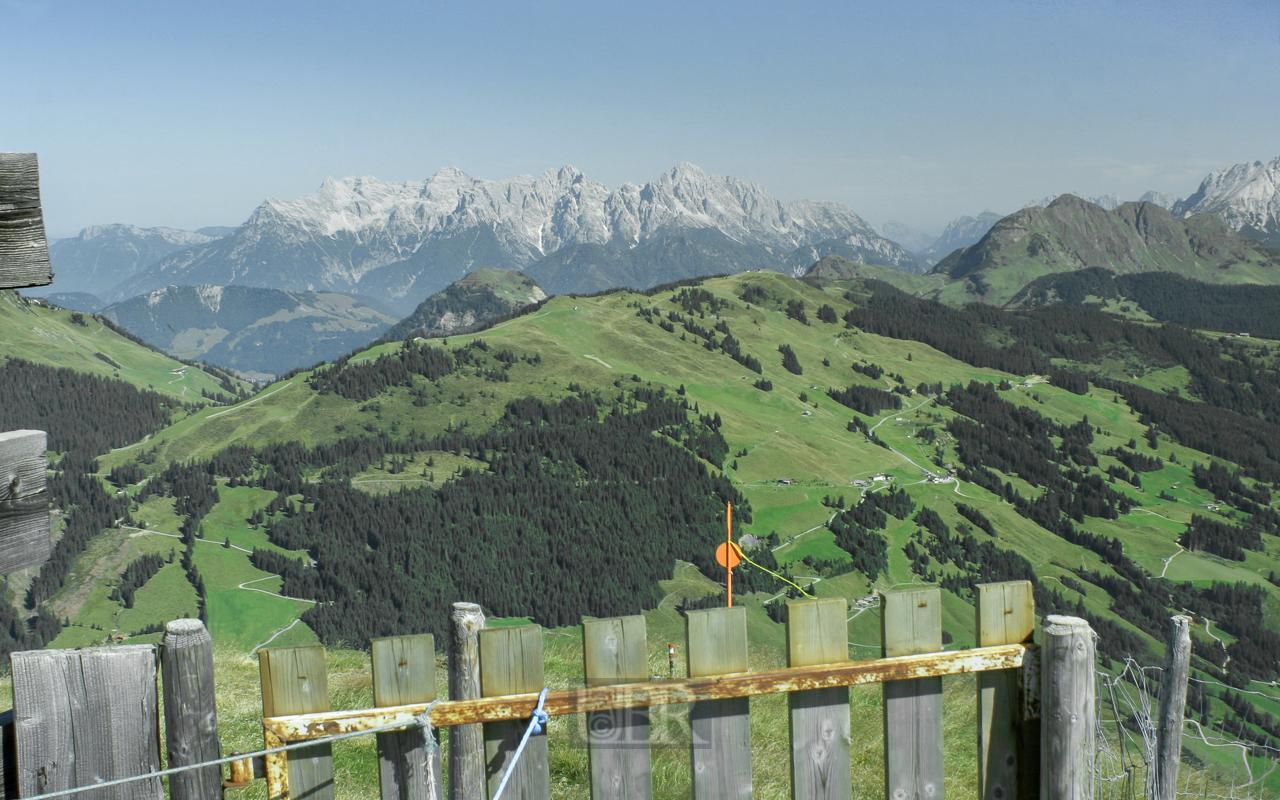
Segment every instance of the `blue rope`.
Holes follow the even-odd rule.
[[[530,736],[541,732],[543,727],[549,720],[549,714],[543,710],[544,702],[549,689],[545,688],[540,693],[536,707],[531,717],[530,722],[512,758],[492,800],[500,800],[509,779],[514,770]]]

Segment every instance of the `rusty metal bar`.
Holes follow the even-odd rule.
[[[282,752],[265,754],[264,760],[269,800],[286,800],[289,796],[289,772],[286,754]],[[265,726],[264,719],[264,737],[265,749],[271,749],[280,747],[289,740],[273,732],[270,728]]]
[[[872,660],[833,665],[780,669],[707,678],[614,685],[549,692],[543,709],[551,716],[789,692],[1023,667],[1035,644],[1015,644]],[[416,724],[413,718],[427,709],[426,703],[366,710],[323,712],[267,718],[262,721],[268,735],[287,742],[302,741],[387,726],[408,728]],[[537,693],[466,700],[438,702],[431,712],[430,722],[437,727],[528,718],[537,704]]]

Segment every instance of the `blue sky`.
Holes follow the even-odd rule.
[[[85,225],[116,222],[185,228],[240,224],[265,197],[292,198],[313,192],[327,176],[372,175],[385,180],[421,180],[448,164],[491,180],[572,164],[608,186],[649,181],[681,161],[760,183],[784,201],[802,198],[843,202],[874,224],[895,219],[936,234],[951,218],[990,209],[1007,214],[1033,198],[1064,191],[1135,199],[1150,188],[1186,196],[1211,169],[1280,156],[1280,6],[1276,2],[758,3],[471,2],[467,3],[96,3],[0,0],[5,79],[0,84],[0,150],[39,152],[46,221],[51,237],[72,235]]]

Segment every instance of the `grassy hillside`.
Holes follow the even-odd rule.
[[[203,403],[201,392],[230,394],[222,379],[197,368],[187,366],[163,354],[139,345],[113,331],[96,316],[47,307],[39,301],[31,301],[12,291],[0,291],[0,354],[52,367],[66,368],[106,378],[116,378],[143,389],[148,389],[185,402]],[[235,387],[245,386],[242,382],[235,381]]]
[[[1126,605],[1138,577],[1124,571],[1132,561],[1149,582],[1160,577],[1206,591],[1215,580],[1258,587],[1268,628],[1280,623],[1280,590],[1268,579],[1280,559],[1280,537],[1263,531],[1238,560],[1178,544],[1195,515],[1229,526],[1264,514],[1243,504],[1271,484],[1241,474],[1239,491],[1198,484],[1194,466],[1217,462],[1234,471],[1238,464],[1188,447],[1172,421],[1153,426],[1128,388],[1101,388],[1106,377],[1124,377],[1163,396],[1166,389],[1196,392],[1202,365],[1158,362],[1135,344],[1107,349],[1093,362],[1079,353],[1037,357],[1044,371],[1007,372],[961,360],[923,342],[873,333],[841,323],[843,315],[866,306],[875,290],[857,282],[823,288],[765,271],[705,281],[705,298],[669,291],[553,298],[537,311],[482,332],[431,342],[459,360],[480,339],[489,347],[480,363],[430,380],[422,374],[361,400],[317,392],[310,372],[294,376],[233,407],[204,409],[155,434],[145,445],[101,457],[100,472],[133,464],[148,478],[132,482],[126,492],[135,497],[172,462],[207,460],[232,445],[253,448],[296,440],[310,449],[380,432],[398,443],[457,431],[470,436],[498,429],[509,402],[531,396],[551,403],[595,393],[626,398],[639,387],[662,387],[718,421],[730,455],[707,467],[728,477],[750,504],[750,520],[737,531],[775,542],[767,547],[786,573],[816,595],[859,599],[881,588],[946,581],[944,625],[952,646],[971,646],[973,610],[963,581],[993,566],[978,559],[954,561],[919,512],[928,508],[960,541],[1018,555],[1046,593],[1110,626],[1103,636],[1134,643],[1149,664],[1161,657],[1162,645]],[[245,652],[270,641],[273,646],[316,640],[298,617],[311,604],[280,595],[280,578],[252,567],[247,550],[273,548],[266,530],[274,523],[315,513],[302,493],[281,497],[264,486],[265,470],[257,465],[247,486],[235,475],[217,473],[218,499],[203,516],[191,558],[206,582],[208,618],[216,640]],[[1039,525],[1010,497],[1041,495],[1032,470],[1001,472],[1006,488],[985,488],[981,474],[966,478],[959,400],[939,404],[939,389],[974,382],[1026,420],[1042,420],[1051,451],[1088,428],[1087,450],[1063,462],[1116,497],[1140,504],[1115,517],[1080,515],[1069,538]],[[74,581],[55,598],[59,614],[72,623],[54,644],[86,644],[112,626],[124,633],[194,610],[196,598],[181,589],[176,558],[145,585],[131,610],[108,599],[110,584],[136,553],[182,551],[174,497],[151,495],[133,510],[136,530],[105,533],[77,562]],[[499,457],[466,448],[410,449],[412,462],[387,454],[351,468],[350,485],[371,494],[461,482]],[[888,497],[890,489],[904,490],[914,510],[869,532],[886,543],[887,566],[875,576],[841,569],[862,553],[841,548],[831,519],[863,499]],[[651,644],[682,641],[678,602],[713,592],[720,575],[682,566],[648,615]],[[779,660],[783,631],[764,608],[781,590],[770,587],[745,599],[760,664]],[[1197,675],[1216,681],[1224,677],[1214,641],[1237,641],[1211,618],[1197,615]],[[849,617],[851,657],[872,657],[879,649],[879,614],[872,609]],[[855,411],[832,396],[852,387],[888,391],[902,406],[871,413]],[[1257,710],[1280,713],[1280,693],[1264,679],[1243,681]],[[404,345],[393,341],[327,370],[351,370],[399,354]],[[1079,387],[1053,373],[1061,366],[1091,367],[1099,382]],[[738,361],[691,329],[702,328],[724,343],[723,323],[744,356]],[[977,341],[1012,349],[1014,330],[991,327]],[[1162,459],[1158,468],[1121,480],[1136,455]],[[1248,358],[1275,364],[1274,344],[1254,339]],[[948,719],[961,728],[970,724],[963,687]],[[567,781],[585,768],[567,751],[555,763]],[[1222,720],[1227,704],[1207,696],[1196,709]],[[1202,746],[1195,757],[1225,762],[1238,757]],[[992,532],[979,531],[958,505],[978,511]],[[1261,737],[1264,717],[1240,725]],[[306,482],[322,480],[320,467],[302,472]],[[504,350],[515,356],[504,368],[493,359]],[[1120,556],[1098,543],[1118,538]]]

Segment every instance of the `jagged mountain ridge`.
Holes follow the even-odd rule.
[[[276,375],[323,360],[332,360],[375,339],[395,321],[395,317],[373,300],[334,293],[313,293],[240,286],[199,285],[195,286],[170,286],[108,306],[100,314],[153,345],[176,357],[205,361],[234,369],[255,380]]]
[[[640,250],[652,242],[664,243],[700,233],[719,232],[728,243],[754,252],[752,265],[794,271],[812,262],[794,255],[802,247],[848,247],[870,261],[919,271],[911,254],[880,236],[850,209],[839,204],[800,200],[782,204],[759,185],[734,178],[711,175],[690,164],[681,164],[643,187],[628,183],[610,191],[572,167],[498,181],[473,178],[455,168],[442,169],[426,181],[386,182],[367,177],[325,181],[315,194],[289,201],[268,199],[235,234],[175,254],[108,291],[105,300],[120,299],[171,284],[205,283],[271,286],[295,290],[358,291],[402,308],[445,287],[477,266],[522,269],[552,293],[567,290],[555,282],[563,272],[566,287],[584,283],[572,274],[596,256],[565,249],[602,246],[616,252]],[[556,253],[563,253],[557,269],[538,275],[533,265]],[[712,258],[700,274],[723,271],[725,260]],[[670,280],[669,275],[641,275],[646,286]],[[579,286],[589,291],[625,284],[617,282]],[[652,259],[630,257],[647,273]]]
[[[126,224],[88,226],[76,236],[51,242],[49,247],[55,282],[30,293],[43,295],[72,292],[101,295],[119,283],[128,279],[175,252],[214,241],[218,237],[210,234],[230,229],[205,229],[201,231],[188,231],[164,227],[144,228]]]
[[[1185,217],[1205,213],[1213,213],[1222,217],[1231,228],[1242,234],[1275,247],[1280,247],[1280,156],[1268,163],[1258,161],[1240,164],[1213,172],[1204,179],[1196,192],[1172,206],[1174,214]]]
[[[971,246],[979,241],[995,223],[1001,219],[1001,215],[986,209],[975,218],[970,216],[962,216],[950,222],[939,237],[928,247],[918,252],[917,257],[927,265],[933,266],[940,260],[959,248]]]

